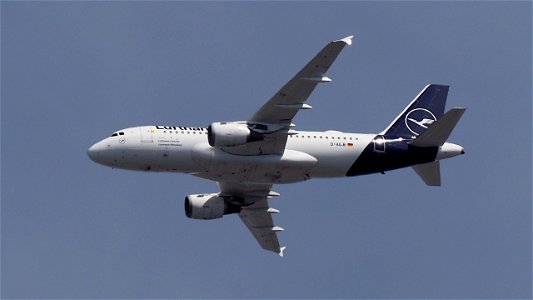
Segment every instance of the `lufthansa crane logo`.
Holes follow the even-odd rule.
[[[426,109],[422,108],[417,108],[410,111],[405,117],[405,125],[413,134],[417,136],[421,133],[428,128],[428,126],[434,123],[437,119],[434,114],[430,111]]]

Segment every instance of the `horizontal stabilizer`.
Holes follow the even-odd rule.
[[[440,119],[434,122],[428,129],[423,132],[414,140],[410,142],[410,145],[421,147],[435,147],[442,146],[446,141],[450,135],[459,120],[462,116],[466,109],[464,108],[454,108],[449,111]]]
[[[412,166],[412,167],[419,177],[429,186],[441,186],[440,165],[439,161],[435,161],[429,163],[416,165]]]

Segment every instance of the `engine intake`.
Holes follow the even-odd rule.
[[[263,134],[250,130],[246,122],[215,122],[210,125],[207,130],[208,132],[208,141],[210,146],[215,147],[230,147],[242,145],[251,142],[259,141],[264,139]]]
[[[184,203],[185,213],[188,218],[208,220],[220,218],[224,215],[229,214],[236,213],[240,211],[240,206],[235,205],[225,201],[223,197],[220,197],[218,193],[214,193],[210,194],[195,194],[186,196]]]

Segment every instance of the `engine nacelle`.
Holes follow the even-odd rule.
[[[224,198],[220,197],[218,193],[214,193],[210,194],[195,194],[186,196],[184,204],[185,208],[185,213],[187,217],[194,219],[200,219],[209,220],[213,219],[222,218],[226,214],[236,213],[240,211],[240,207],[225,201]]]
[[[248,126],[245,122],[215,122],[210,125],[207,130],[208,132],[208,141],[210,146],[215,147],[229,147],[241,145],[251,142],[263,140],[264,138],[263,134],[250,130]]]

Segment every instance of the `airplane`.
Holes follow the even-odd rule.
[[[382,132],[375,134],[348,133],[337,131],[296,131],[293,119],[300,110],[311,109],[310,105],[305,102],[318,84],[332,82],[325,74],[346,44],[351,46],[353,35],[329,43],[258,110],[245,121],[214,122],[207,127],[160,126],[142,126],[123,129],[96,143],[88,149],[88,157],[95,162],[113,168],[154,172],[179,172],[218,182],[219,192],[186,195],[184,202],[185,213],[188,218],[208,220],[217,219],[229,214],[238,214],[261,247],[283,256],[286,247],[281,247],[276,234],[284,229],[274,224],[272,215],[278,213],[277,209],[270,207],[268,199],[281,195],[272,190],[273,184],[286,184],[300,182],[315,178],[331,178],[379,173],[411,166],[428,187],[441,185],[440,161],[466,153],[463,147],[446,141],[464,112],[466,108],[453,108],[444,114],[449,85],[428,84]]]

